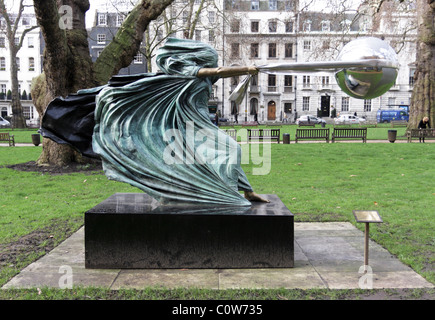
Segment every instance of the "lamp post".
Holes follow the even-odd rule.
[[[364,271],[367,272],[367,268],[369,261],[369,233],[370,223],[382,223],[383,221],[378,212],[376,211],[358,210],[354,210],[353,213],[357,223],[365,223],[365,228],[364,255]]]

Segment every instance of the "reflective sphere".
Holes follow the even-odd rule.
[[[397,55],[393,49],[385,42],[377,38],[369,37],[354,40],[345,45],[339,55],[337,60],[342,62],[369,61],[378,60],[379,63],[375,63],[371,66],[366,66],[344,69],[336,73],[336,80],[341,89],[347,94],[352,97],[360,99],[372,99],[380,96],[388,91],[395,83],[398,71],[398,64]]]

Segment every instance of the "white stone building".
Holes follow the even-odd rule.
[[[19,88],[25,118],[29,124],[37,125],[39,116],[31,100],[31,85],[33,78],[38,76],[42,73],[41,50],[41,39],[39,27],[27,33],[24,39],[23,44],[17,55],[17,61],[19,69],[18,74]],[[7,39],[6,26],[4,19],[0,17],[0,113],[2,117],[8,117],[12,114],[10,99],[11,84],[10,63],[10,59],[9,47]],[[36,26],[36,17],[32,14],[23,14],[19,24],[15,39],[19,41],[24,30],[32,26]]]
[[[196,26],[194,39],[208,43],[216,48],[220,56],[220,65],[226,66],[261,65],[290,62],[325,61],[335,61],[341,48],[348,42],[358,37],[371,36],[382,38],[398,51],[400,69],[396,83],[389,92],[378,98],[369,100],[361,100],[349,97],[342,92],[336,83],[334,72],[319,74],[279,74],[275,75],[261,74],[253,79],[246,98],[240,105],[235,105],[227,99],[242,77],[217,81],[210,104],[211,113],[218,109],[223,116],[233,121],[237,112],[239,121],[252,121],[256,112],[259,120],[264,122],[287,121],[292,122],[298,117],[304,114],[318,115],[329,118],[333,109],[338,113],[355,113],[370,120],[375,120],[377,110],[381,108],[394,108],[400,105],[409,105],[412,92],[416,53],[415,43],[417,30],[412,28],[415,11],[402,10],[382,16],[378,21],[374,21],[372,15],[361,8],[356,15],[356,11],[332,12],[326,13],[317,7],[313,11],[299,9],[299,1],[279,0],[258,1],[254,0],[210,0],[200,16],[200,20]],[[172,16],[178,17],[179,30],[170,36],[184,38],[183,26],[189,13],[188,0],[177,0],[170,9]],[[195,0],[196,9],[202,0]]]

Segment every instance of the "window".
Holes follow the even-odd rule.
[[[34,48],[34,38],[32,37],[28,37],[28,48]]]
[[[17,70],[20,71],[20,58],[18,57],[16,57],[16,60]]]
[[[292,92],[293,84],[293,76],[289,75],[285,75],[284,78],[284,92]]]
[[[329,84],[329,76],[322,76],[321,79],[322,87],[326,87],[329,86],[330,82]]]
[[[285,24],[285,32],[288,33],[292,33],[294,31],[293,26],[293,21],[287,21]]]
[[[269,46],[269,58],[276,58],[277,56],[277,54],[276,43],[270,43]]]
[[[254,115],[258,113],[258,100],[256,98],[252,98],[254,99],[251,99],[250,104],[250,115]]]
[[[30,57],[29,60],[29,71],[35,71],[35,59],[32,57]]]
[[[277,10],[277,0],[269,0],[269,10],[273,10],[271,11]]]
[[[104,34],[98,34],[97,37],[97,43],[100,44],[106,44],[106,35]]]
[[[201,30],[195,30],[195,40],[197,41],[201,41]]]
[[[364,100],[364,111],[367,112],[371,112],[371,100]]]
[[[257,21],[251,21],[251,32],[255,33],[259,32],[259,22]]]
[[[4,57],[0,57],[0,71],[6,71],[6,59]]]
[[[187,11],[183,11],[183,23],[186,24],[188,20],[189,12]]]
[[[311,24],[312,24],[311,20],[308,20],[304,22],[303,25],[303,31],[306,32],[310,32],[311,30]]]
[[[107,14],[103,13],[98,13],[98,25],[107,25]]]
[[[1,84],[0,87],[0,93],[3,93],[5,96],[7,92],[6,85],[6,84]]]
[[[268,92],[276,92],[276,75],[272,74],[269,74],[268,77]]]
[[[210,11],[209,10],[208,15],[209,22],[213,24],[214,22],[215,24],[215,13],[214,11]]]
[[[230,30],[231,32],[235,33],[239,33],[240,31],[240,20],[235,19],[231,21]]]
[[[277,31],[277,22],[275,21],[269,21],[269,32],[272,33],[276,33]]]
[[[352,21],[345,19],[347,20],[342,21],[341,23],[342,31],[348,32],[349,30],[350,32],[351,22]]]
[[[22,24],[23,26],[27,26],[30,25],[30,21],[28,17],[23,17],[22,20]]]
[[[258,43],[254,43],[252,44],[251,45],[251,58],[258,58],[259,56],[259,45]]]
[[[143,55],[140,53],[138,53],[134,58],[134,64],[142,64],[143,62]]]
[[[33,107],[27,106],[23,106],[23,115],[25,119],[33,119],[34,115],[33,111]]]
[[[305,88],[309,88],[310,86],[310,76],[308,76],[304,75],[303,78],[303,87]]]
[[[414,78],[415,73],[415,69],[410,69],[409,74],[409,84],[410,86],[414,86],[415,79]]]
[[[215,41],[215,35],[214,30],[209,30],[209,36],[208,34],[209,42],[211,42]]]
[[[306,50],[311,50],[311,41],[308,40],[304,40],[303,45],[303,49]]]
[[[302,107],[302,111],[309,111],[310,107],[309,109],[310,105],[310,97],[303,97]]]
[[[231,46],[231,57],[234,58],[239,58],[240,56],[240,44],[238,43],[232,43]]]
[[[395,101],[396,103],[396,98],[394,97],[389,97],[388,100],[388,105],[395,105],[396,104]]]
[[[117,19],[116,23],[117,27],[120,27],[123,23],[125,18],[124,14],[120,13],[118,14],[117,15]]]
[[[0,48],[5,48],[6,44],[6,41],[5,37],[0,37]]]
[[[15,46],[18,46],[20,43],[20,38],[16,37],[15,36],[14,41]]]
[[[293,43],[286,43],[285,46],[285,58],[293,58]]]
[[[343,112],[348,112],[349,110],[349,99],[350,101],[349,97],[342,97],[341,110]]]
[[[321,24],[321,28],[323,32],[329,32],[330,30],[330,21],[322,21]]]
[[[256,0],[252,0],[251,3],[251,10],[259,10],[259,2],[261,1]]]

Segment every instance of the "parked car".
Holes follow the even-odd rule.
[[[327,123],[326,122],[324,119],[319,118],[309,115],[304,115],[302,116],[296,120],[296,124],[299,124],[301,122],[307,122],[317,124]]]
[[[339,117],[334,120],[336,124],[351,124],[355,123],[360,124],[365,122],[366,120],[367,119],[356,117],[358,116],[350,115],[340,115]]]
[[[10,126],[10,122],[1,117],[0,118],[0,127],[8,127]]]

